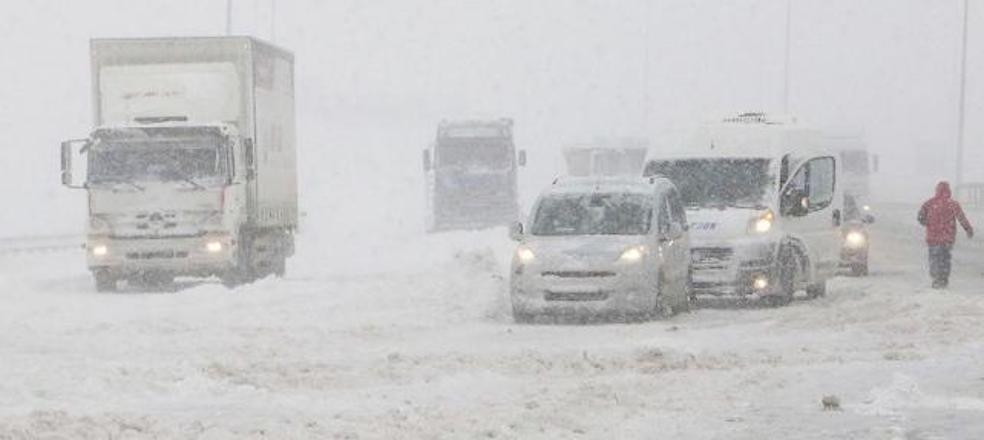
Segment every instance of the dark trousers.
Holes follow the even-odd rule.
[[[929,245],[929,256],[930,274],[932,278],[934,287],[947,287],[951,269],[951,253],[952,245]]]

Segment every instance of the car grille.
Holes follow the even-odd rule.
[[[597,278],[614,277],[616,274],[610,271],[546,271],[542,272],[542,276],[547,277],[570,278]]]
[[[732,266],[734,258],[733,249],[721,247],[706,247],[704,248],[693,248],[691,252],[692,265],[695,270],[722,269],[726,269]]]

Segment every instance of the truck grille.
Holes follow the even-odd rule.
[[[155,251],[132,252],[125,253],[127,259],[136,260],[167,259],[184,258],[188,257],[188,251],[161,250],[153,250]]]
[[[595,278],[614,277],[616,274],[610,271],[544,271],[541,275],[545,277],[572,278]]]
[[[545,301],[603,301],[608,299],[609,293],[606,291],[576,292],[560,292],[546,291],[545,296]]]
[[[706,247],[704,248],[693,248],[691,252],[692,263],[694,270],[721,269],[726,269],[732,266],[734,258],[733,249],[722,247]]]

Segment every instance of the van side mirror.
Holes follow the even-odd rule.
[[[427,172],[431,171],[432,167],[431,155],[429,149],[425,149],[422,153],[422,161],[423,171]]]
[[[60,158],[61,164],[61,183],[65,186],[71,188],[84,188],[85,186],[87,161],[81,159],[85,153],[86,147],[89,143],[88,139],[77,139],[62,142],[60,146],[61,150]]]
[[[518,154],[518,163],[520,167],[525,167],[527,162],[527,155],[525,150],[520,150]]]
[[[524,225],[520,222],[515,222],[510,225],[509,235],[511,240],[516,241],[521,241],[524,234]]]
[[[255,145],[252,138],[243,138],[244,160],[246,171],[246,177],[250,180],[254,178],[255,174]]]
[[[804,191],[797,189],[790,189],[783,197],[781,203],[781,213],[786,216],[799,217],[806,216],[809,212],[809,199],[807,195]]]

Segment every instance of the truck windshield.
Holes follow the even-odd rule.
[[[639,194],[611,193],[596,193],[592,194],[561,195],[551,196],[542,200],[536,212],[531,231],[532,235],[549,236],[590,235],[643,235],[649,233],[652,213],[652,205],[649,197]]]
[[[185,181],[197,187],[222,184],[228,175],[228,162],[224,153],[226,150],[219,137],[205,137],[203,138],[135,140],[118,140],[102,142],[93,148],[89,155],[89,183],[98,183],[146,181]]]
[[[444,168],[456,168],[474,172],[508,170],[513,166],[512,145],[507,141],[500,139],[466,138],[450,138],[440,140],[437,149],[437,156],[438,166]]]
[[[690,208],[729,207],[760,209],[765,207],[764,198],[767,190],[775,181],[770,172],[770,159],[749,159],[715,158],[668,161],[653,161],[648,164],[645,171],[645,176],[662,175],[673,181],[677,186],[684,204]]]

